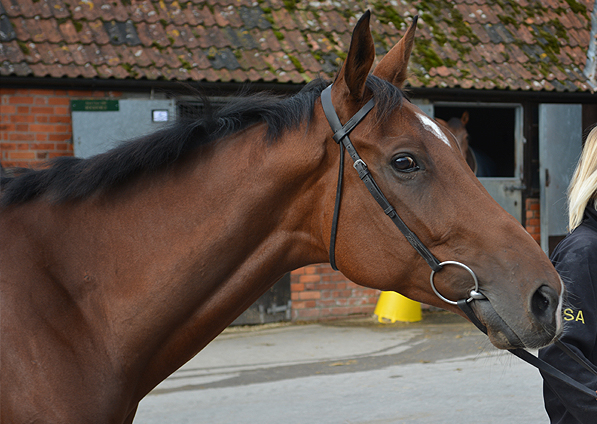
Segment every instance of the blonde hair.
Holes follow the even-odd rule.
[[[589,134],[587,138],[580,158],[568,189],[569,232],[573,230],[581,224],[585,208],[592,202],[593,207],[597,208],[597,126]]]

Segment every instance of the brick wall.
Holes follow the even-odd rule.
[[[536,198],[527,198],[525,202],[525,208],[526,212],[525,221],[525,228],[538,243],[542,242],[541,241],[540,214],[540,199]]]
[[[66,92],[58,93],[52,90],[14,89],[2,89],[1,95],[0,126],[2,154],[1,158],[3,167],[37,167],[46,160],[59,156],[72,155],[72,140],[71,121],[69,104],[70,100]]]
[[[333,270],[329,264],[319,264],[301,268],[292,272],[291,279],[292,320],[297,321],[330,319],[351,316],[357,316],[372,315],[380,293],[378,290],[361,287],[349,280],[342,274]]]
[[[46,160],[61,156],[73,156],[73,151],[70,100],[79,98],[100,97],[117,97],[121,93],[98,91],[79,91],[44,89],[19,89],[1,88],[0,93],[0,161],[4,167],[40,167]]]

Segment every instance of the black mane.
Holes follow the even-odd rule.
[[[179,119],[174,124],[147,136],[125,142],[110,151],[86,159],[71,157],[62,157],[52,160],[48,167],[40,170],[26,169],[16,169],[13,176],[3,175],[1,181],[2,191],[0,202],[2,206],[23,203],[44,194],[49,194],[57,202],[84,198],[99,190],[115,186],[143,173],[151,173],[173,164],[180,158],[206,144],[239,131],[259,122],[264,122],[267,126],[266,140],[274,143],[285,131],[296,128],[312,116],[315,103],[321,92],[330,82],[318,78],[308,84],[296,95],[286,98],[264,93],[238,97],[215,112],[208,104],[202,116],[195,119]],[[370,75],[366,84],[376,98],[377,116],[381,119],[402,102],[402,92],[391,84]]]

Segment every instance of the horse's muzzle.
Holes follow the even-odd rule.
[[[536,349],[552,343],[559,335],[561,331],[561,297],[554,289],[546,285],[542,285],[531,295],[526,316],[528,320],[518,319],[506,321],[494,308],[490,300],[481,300],[475,301],[473,306],[477,314],[487,327],[489,336],[492,342],[496,347],[504,349],[521,348],[529,348]]]

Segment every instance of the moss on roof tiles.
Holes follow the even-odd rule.
[[[248,80],[256,78],[282,82],[305,82],[318,73],[332,77],[345,57],[352,29],[364,6],[372,9],[372,31],[376,52],[380,55],[389,50],[409,26],[415,13],[421,16],[412,58],[410,83],[414,86],[520,89],[586,90],[587,85],[582,73],[586,56],[590,14],[595,0],[553,0],[548,3],[537,0],[527,0],[522,7],[517,0],[370,0],[367,4],[360,0],[335,1],[259,0],[252,6],[249,0],[207,0],[203,2],[146,0],[141,3],[109,0],[94,0],[94,10],[67,2],[58,14],[48,14],[47,0],[34,1],[25,8],[11,0],[1,0],[3,24],[14,28],[14,44],[25,56],[13,55],[14,63],[4,63],[0,70],[1,75],[29,73],[33,77],[50,74],[59,77],[61,71],[66,76],[78,72],[82,75],[94,75],[83,69],[85,60],[104,64],[97,72],[104,77],[142,78],[147,75],[157,78],[186,78],[209,75],[209,81]],[[55,66],[51,55],[30,54],[39,51],[59,52],[60,45],[68,49],[77,61],[64,54],[59,57],[63,67]],[[81,46],[85,52],[90,47],[101,53],[97,59],[86,54],[73,55]],[[41,27],[57,29],[41,39],[36,38]],[[120,65],[111,60],[115,46],[125,50],[116,50]],[[194,55],[206,58],[204,62],[191,59]],[[242,55],[248,50],[256,50],[250,57]],[[38,23],[31,22],[32,16],[39,16]],[[490,72],[493,67],[501,69],[501,73]]]

